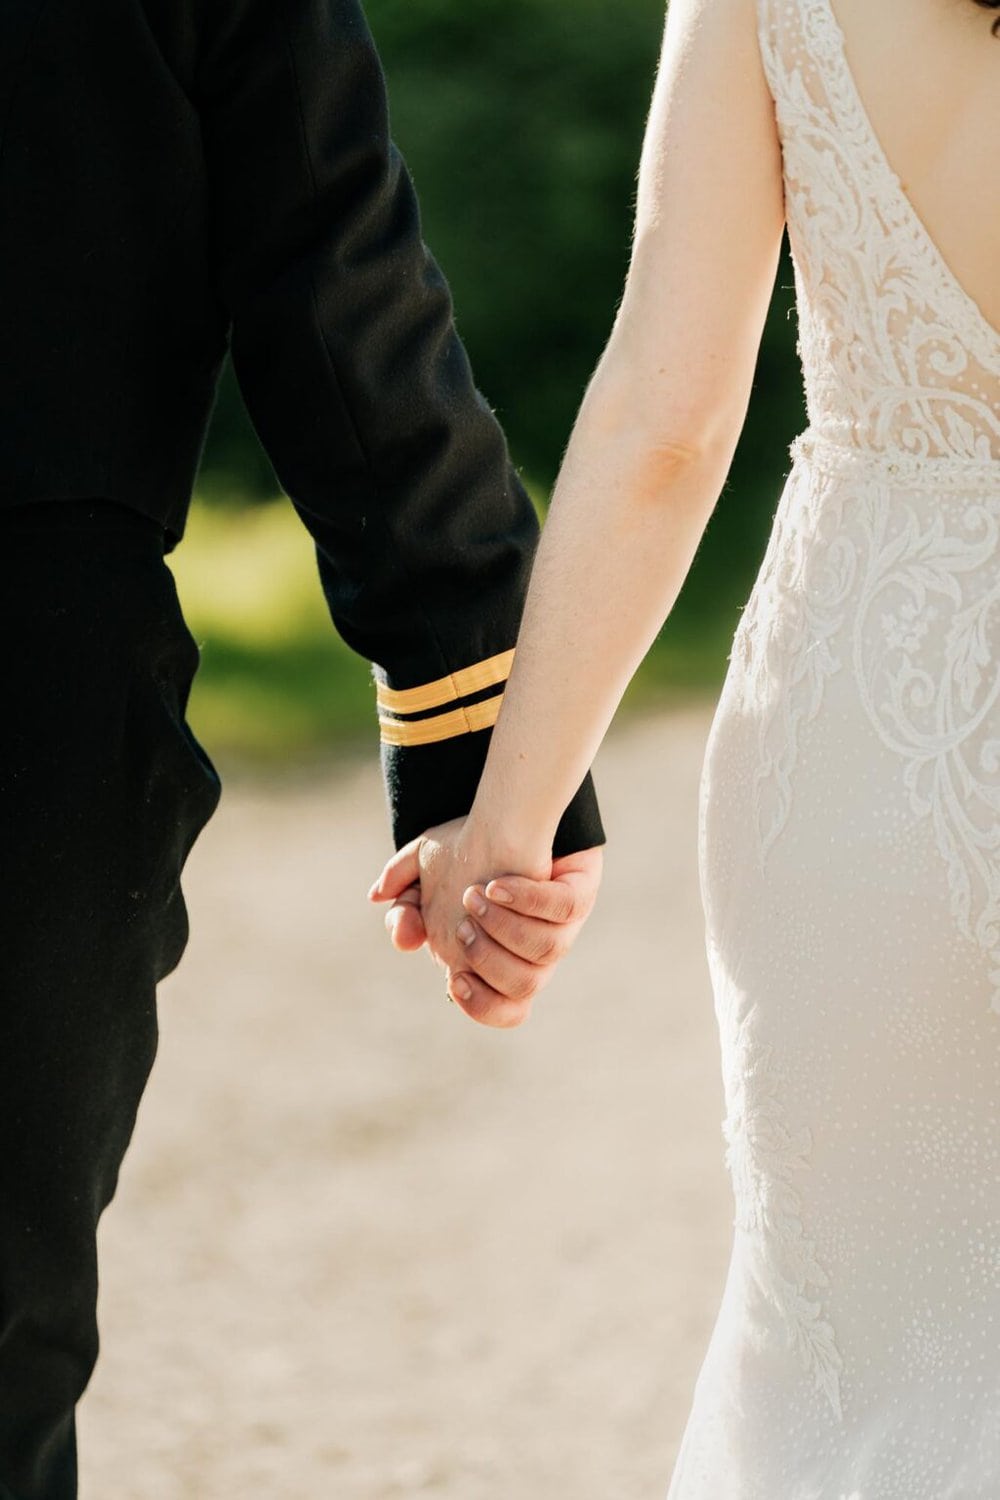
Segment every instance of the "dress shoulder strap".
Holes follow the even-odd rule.
[[[781,14],[795,8],[795,0],[755,0],[758,40],[764,73],[770,89],[777,102],[779,87],[779,68],[781,28],[783,23],[787,24],[787,16]]]

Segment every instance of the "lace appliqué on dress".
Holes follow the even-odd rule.
[[[902,760],[902,779],[913,814],[930,820],[947,873],[952,914],[964,936],[977,943],[990,963],[991,1010],[1000,1015],[1000,499],[994,464],[952,467],[937,460],[891,462],[802,437],[791,446],[795,462],[757,581],[733,640],[742,705],[757,720],[758,750],[754,798],[760,868],[789,816],[801,725],[817,715],[828,678],[849,660],[865,710],[880,742]]]
[[[800,730],[820,709],[825,681],[843,665],[830,643],[842,625],[854,575],[856,552],[840,534],[842,496],[832,495],[828,504],[808,493],[809,474],[792,471],[777,512],[768,545],[755,585],[734,635],[731,653],[744,708],[758,724],[758,761],[754,776],[753,801],[759,868],[763,871],[768,852],[784,827],[792,805],[792,774],[798,755]]]
[[[963,500],[955,517],[910,504],[883,487],[865,492],[859,518],[866,552],[853,632],[854,668],[862,701],[882,743],[903,760],[903,780],[913,814],[931,818],[936,844],[946,865],[952,914],[964,935],[977,943],[990,963],[991,1010],[1000,1015],[1000,721],[997,717],[1000,679],[1000,492]]]

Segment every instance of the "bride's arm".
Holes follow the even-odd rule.
[[[608,344],[586,392],[562,466],[535,560],[510,678],[471,812],[463,825],[398,856],[385,877],[392,885],[420,877],[430,946],[451,969],[451,988],[470,1015],[491,1025],[515,1025],[525,1018],[533,990],[526,986],[523,999],[505,1000],[489,987],[491,930],[502,940],[502,911],[477,919],[475,944],[464,951],[455,938],[464,887],[499,874],[538,875],[547,870],[558,820],[593,759],[627,685],[675,602],[727,475],[743,424],[780,250],[784,210],[780,141],[757,39],[755,0],[671,0],[640,167],[633,252],[626,287]]]
[[[562,811],[590,765],[630,679],[674,604],[725,480],[744,421],[780,249],[784,212],[780,143],[757,40],[755,0],[671,0],[655,90],[641,157],[633,254],[623,298],[608,344],[589,385],[572,434],[536,557],[512,671],[467,830],[471,844],[519,853],[529,864],[548,848]]]

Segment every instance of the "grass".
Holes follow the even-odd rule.
[[[332,626],[319,583],[312,540],[289,503],[282,501],[253,506],[206,504],[195,499],[184,539],[169,557],[187,621],[203,653],[188,709],[191,723],[211,753],[234,763],[269,769],[331,750],[378,744],[370,666],[344,645]]]
[[[188,712],[198,738],[228,766],[268,771],[337,753],[378,750],[374,687],[369,664],[347,648],[333,629],[319,584],[311,538],[287,500],[248,507],[195,499],[184,540],[169,557],[187,621],[203,653]],[[733,626],[715,612],[706,620],[680,610],[680,603],[628,691],[621,713],[628,714],[718,691]]]

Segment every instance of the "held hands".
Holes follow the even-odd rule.
[[[372,902],[390,902],[385,923],[395,946],[401,951],[416,951],[426,943],[433,958],[448,971],[448,994],[473,1020],[495,1027],[515,1027],[528,1018],[534,997],[551,978],[558,961],[569,951],[593,905],[601,879],[602,853],[600,847],[552,860],[550,856],[502,853],[478,834],[465,817],[433,828],[395,853],[368,894]]]

